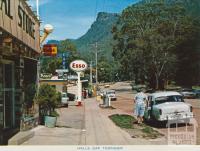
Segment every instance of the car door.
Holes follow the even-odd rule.
[[[150,119],[151,115],[151,108],[152,100],[152,96],[148,96],[148,99],[146,103],[146,106],[144,114],[144,118],[148,120]]]

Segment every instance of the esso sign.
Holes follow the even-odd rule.
[[[76,60],[70,63],[70,67],[73,71],[78,72],[80,72],[86,70],[88,66],[86,62],[82,60]]]

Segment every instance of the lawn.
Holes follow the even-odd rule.
[[[121,114],[115,114],[108,117],[115,123],[115,124],[121,128],[126,130],[133,138],[135,138],[139,137],[149,139],[155,139],[160,137],[164,135],[161,134],[157,131],[151,127],[145,124],[132,124],[137,120],[132,116],[123,114],[119,115]]]

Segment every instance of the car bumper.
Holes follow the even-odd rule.
[[[110,97],[111,99],[111,101],[114,101],[118,99],[115,97]]]
[[[194,117],[193,113],[184,113],[180,114],[172,114],[160,116],[159,121],[163,121],[174,120],[180,120],[189,119]]]

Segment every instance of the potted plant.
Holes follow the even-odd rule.
[[[55,127],[57,119],[57,118],[59,115],[56,111],[55,109],[59,102],[60,102],[60,97],[61,99],[60,93],[56,92],[55,88],[47,84],[45,84],[40,86],[38,94],[36,100],[39,105],[40,111],[40,119],[42,120],[41,123],[48,127]]]

